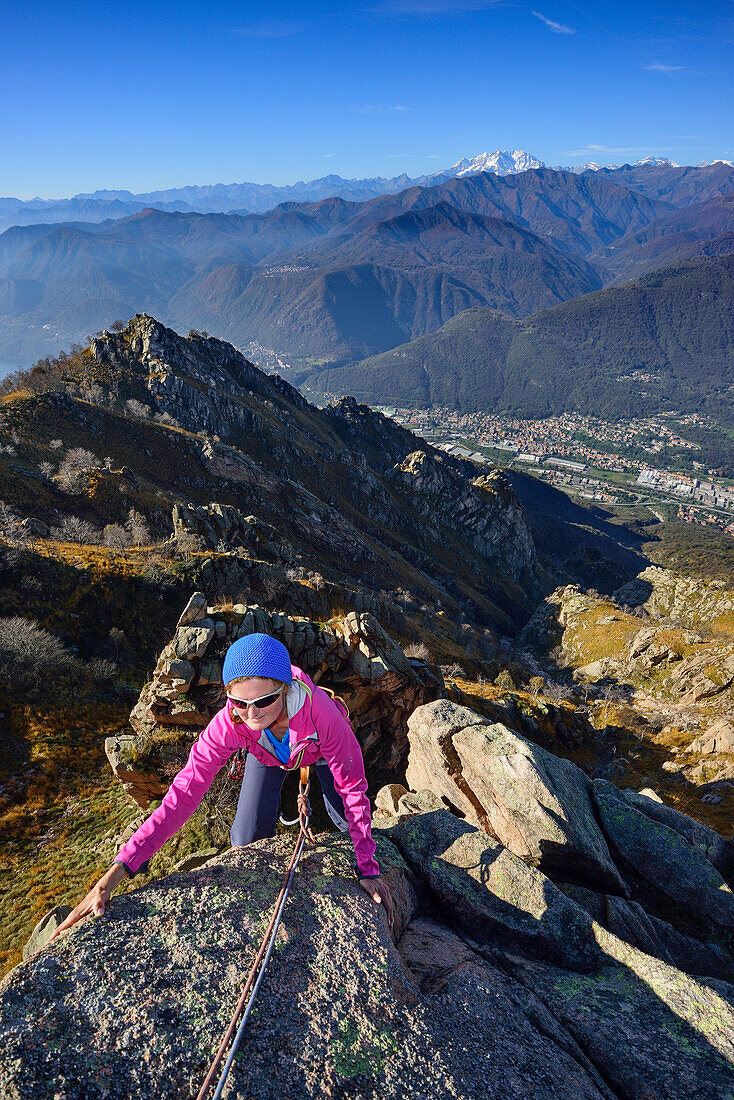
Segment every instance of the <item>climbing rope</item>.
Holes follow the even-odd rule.
[[[292,881],[305,844],[315,845],[316,841],[310,829],[311,808],[308,797],[310,786],[308,767],[301,767],[300,773],[298,804],[300,831],[271,920],[243,987],[229,1025],[225,1033],[196,1100],[207,1100],[219,1072],[219,1076],[210,1100],[220,1100],[238,1048],[243,1036],[260,985],[275,944],[275,940]]]

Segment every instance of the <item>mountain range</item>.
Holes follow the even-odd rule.
[[[282,186],[247,182],[230,184],[196,185],[138,193],[123,189],[81,193],[65,199],[35,199],[0,198],[0,230],[13,226],[80,220],[95,222],[132,215],[150,207],[171,211],[209,213],[235,213],[264,212],[283,202],[315,202],[326,198],[339,197],[352,201],[362,201],[383,194],[392,194],[411,186],[439,183],[456,176],[488,171],[504,175],[545,165],[526,151],[495,151],[460,160],[451,167],[432,174],[411,178],[405,173],[389,178],[345,179],[335,174]]]
[[[672,260],[726,250],[732,210],[726,196],[734,193],[734,168],[719,164],[694,170],[650,165],[577,174],[542,168],[502,176],[485,172],[456,177],[431,187],[415,186],[357,203],[334,197],[314,203],[284,203],[263,214],[203,214],[149,209],[122,219],[14,227],[0,235],[0,358],[33,357],[139,311],[154,312],[170,324],[211,330],[241,346],[255,340],[289,357],[343,363],[378,353],[435,330],[465,309],[483,305],[515,317],[525,316]]]
[[[15,226],[0,235],[0,358],[28,361],[139,312],[154,313],[170,326],[210,331],[242,348],[259,344],[286,358],[288,377],[324,393],[358,391],[361,397],[392,405],[410,392],[434,401],[452,391],[464,400],[536,411],[594,394],[594,370],[609,378],[608,411],[621,413],[631,395],[612,380],[644,367],[673,373],[643,400],[651,407],[674,398],[693,408],[698,391],[713,405],[726,372],[731,290],[725,260],[734,250],[734,169],[723,162],[696,168],[651,163],[576,173],[538,167],[514,173],[469,172],[430,186],[414,185],[357,202],[335,196],[316,202],[285,202],[262,214],[199,213],[152,209],[99,223],[71,221],[56,225]],[[669,313],[685,285],[716,309],[692,309],[685,298],[679,325]],[[441,382],[431,367],[415,389],[414,365],[448,355],[454,356],[440,368]],[[645,332],[650,320],[637,308],[642,299],[666,319],[661,332]],[[536,385],[541,362],[558,385]],[[556,374],[560,363],[578,374],[572,385]],[[486,349],[477,333],[505,333]],[[506,381],[505,352],[513,365]],[[604,334],[617,334],[613,347]]]
[[[136,193],[123,189],[106,189],[77,194],[69,198],[23,200],[11,197],[0,198],[0,231],[12,226],[62,222],[73,220],[96,222],[128,216],[150,207],[176,212],[223,213],[262,213],[283,202],[315,202],[326,198],[339,197],[352,201],[362,201],[384,194],[393,194],[412,186],[431,186],[455,177],[484,172],[507,175],[547,166],[533,154],[520,150],[495,150],[460,159],[449,168],[412,178],[405,173],[392,177],[376,177],[361,179],[345,179],[335,174],[282,186],[247,182],[230,184],[194,185]],[[679,167],[666,158],[650,156],[636,163],[635,167]],[[573,166],[557,166],[558,170],[582,173],[588,170],[602,170],[596,162]],[[616,170],[612,164],[605,170]],[[732,164],[725,160],[714,163]]]

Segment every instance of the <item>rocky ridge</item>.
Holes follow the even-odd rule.
[[[184,339],[146,315],[139,315],[120,332],[104,332],[90,343],[84,372],[98,384],[114,388],[118,401],[127,400],[180,426],[175,437],[185,452],[181,462],[190,469],[186,495],[176,494],[176,526],[203,533],[210,545],[221,524],[212,531],[197,509],[217,506],[257,517],[285,560],[306,555],[339,560],[341,575],[348,568],[355,577],[387,573],[407,575],[419,571],[412,584],[446,591],[455,599],[476,604],[476,616],[493,620],[505,630],[527,609],[538,585],[534,546],[518,499],[502,478],[479,478],[477,465],[443,455],[378,413],[347,398],[322,411],[312,406],[282,378],[259,371],[228,343],[194,332]],[[444,507],[436,513],[431,485],[461,504],[458,513]],[[243,546],[253,544],[240,519],[232,519],[227,531]],[[418,462],[428,478],[409,474]],[[203,501],[201,491],[206,485],[213,494]]]
[[[395,784],[380,791],[374,825],[380,861],[397,904],[394,929],[352,880],[348,840],[324,834],[304,858],[227,1096],[267,1100],[276,1081],[279,1095],[291,1098],[453,1096],[460,1100],[538,1097],[717,1100],[734,1092],[732,843],[648,796],[589,781],[578,768],[446,699],[417,707],[410,719],[409,790]],[[116,899],[103,919],[89,920],[15,969],[0,987],[0,1089],[10,1100],[192,1097],[200,1084],[273,903],[293,838],[284,835],[240,849]]]
[[[660,768],[686,785],[706,787],[701,796],[715,805],[729,799],[734,772],[734,593],[718,582],[703,583],[657,567],[649,567],[607,599],[568,586],[558,589],[540,605],[520,635],[517,643],[542,661],[567,669],[578,684],[588,686],[597,700],[603,702],[609,721],[616,712],[616,723],[656,735],[666,752]]]

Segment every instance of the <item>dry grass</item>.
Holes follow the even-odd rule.
[[[728,640],[734,640],[734,612],[727,612],[716,617],[710,624],[712,630],[717,634]]]
[[[49,711],[27,706],[12,713],[12,737],[25,743],[27,757],[22,767],[13,767],[15,782],[6,785],[17,792],[0,800],[0,976],[21,961],[22,949],[37,921],[56,904],[75,905],[111,863],[119,849],[118,835],[142,814],[113,775],[104,753],[104,740],[127,726],[127,708],[80,703]],[[177,860],[213,842],[206,809],[199,810],[154,860],[147,876],[140,875],[121,888],[124,892],[168,873]]]
[[[564,647],[575,659],[574,663],[582,665],[608,657],[619,655],[642,626],[640,621],[634,617],[618,610],[614,605],[602,602],[592,607],[577,620],[568,622],[565,627],[564,640]],[[599,619],[614,616],[614,621],[600,624]]]
[[[123,829],[134,813],[110,770],[103,752],[104,737],[113,735],[125,723],[127,708],[79,703],[49,711],[28,706],[11,712],[11,737],[25,746],[26,759],[21,766],[12,768],[17,782],[8,785],[0,806],[0,970],[13,966],[36,921],[55,904],[81,897],[104,868],[93,848],[112,823]]]

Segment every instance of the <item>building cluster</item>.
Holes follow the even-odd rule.
[[[548,456],[579,461],[603,470],[622,471],[638,468],[640,462],[622,453],[633,449],[655,454],[670,446],[690,451],[699,449],[699,445],[682,437],[665,423],[665,417],[654,417],[615,423],[577,413],[569,413],[537,420],[500,416],[479,412],[461,414],[449,409],[416,410],[393,408],[384,410],[417,433],[430,436],[439,431],[442,437],[453,430],[461,438],[470,438],[478,446],[530,456],[537,456],[539,462]],[[697,421],[692,413],[686,421],[699,426]],[[605,444],[602,450],[595,443]]]
[[[677,511],[677,518],[687,523],[701,525],[709,527],[714,526],[734,537],[734,521],[726,516],[719,513],[681,504]]]
[[[496,461],[523,469],[573,495],[604,503],[633,502],[653,490],[681,502],[678,515],[687,522],[711,524],[734,535],[734,524],[726,513],[734,513],[734,488],[710,479],[712,475],[693,456],[700,446],[677,433],[682,424],[698,428],[712,428],[712,419],[693,413],[680,415],[672,413],[623,422],[608,422],[573,412],[537,421],[482,413],[461,414],[449,409],[414,410],[402,408],[383,408],[384,413],[391,416],[447,453],[479,462]],[[691,475],[646,466],[640,461],[639,452],[658,454],[666,445],[687,451]],[[607,482],[589,473],[589,466],[600,472],[623,473],[627,487]],[[477,448],[493,452],[491,459]],[[674,417],[676,431],[669,425]]]
[[[639,487],[667,493],[693,501],[734,512],[734,490],[720,483],[658,469],[642,468],[635,483]]]

